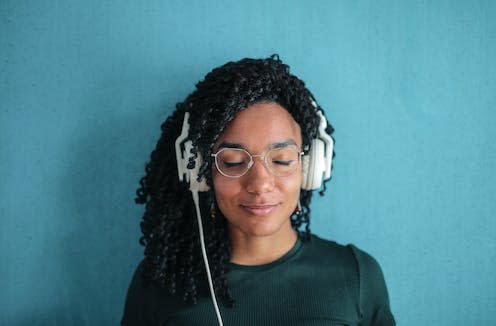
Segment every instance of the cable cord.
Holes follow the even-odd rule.
[[[192,195],[195,206],[198,224],[199,234],[200,238],[200,242],[202,254],[206,270],[208,282],[209,287],[212,300],[219,325],[219,326],[223,326],[223,322],[222,318],[216,298],[214,290],[212,278],[209,265],[205,244],[204,235],[201,216],[199,204],[199,196],[197,191],[192,191]]]

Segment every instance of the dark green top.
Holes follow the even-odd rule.
[[[382,272],[375,259],[352,245],[344,246],[312,236],[311,241],[303,243],[299,240],[289,252],[279,259],[269,264],[257,266],[244,266],[232,264],[227,276],[231,292],[235,300],[234,308],[219,306],[225,326],[238,325],[375,325],[396,325],[390,310],[387,291]],[[122,325],[216,325],[217,321],[210,296],[200,299],[197,305],[188,305],[179,298],[169,294],[167,290],[151,286],[144,288],[141,281],[140,268],[138,268],[131,283],[126,302]]]

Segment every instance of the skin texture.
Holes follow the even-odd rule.
[[[283,177],[276,177],[269,172],[260,158],[254,158],[254,164],[246,174],[238,178],[229,178],[220,174],[214,166],[212,170],[212,174],[215,194],[218,207],[228,220],[228,227],[232,245],[232,262],[245,265],[255,265],[267,263],[275,260],[283,255],[292,248],[297,238],[296,234],[291,226],[290,217],[296,206],[300,192],[302,176],[301,165],[293,174]],[[248,107],[237,114],[218,139],[214,148],[214,153],[221,143],[237,144],[252,154],[262,154],[276,143],[291,141],[301,148],[302,143],[300,127],[283,107],[275,103],[260,103]]]

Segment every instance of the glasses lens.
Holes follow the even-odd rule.
[[[300,156],[298,150],[295,148],[290,146],[271,150],[267,153],[267,157],[266,161],[270,170],[271,170],[274,175],[279,176],[286,176],[291,174],[298,168]]]
[[[247,171],[250,159],[249,154],[245,151],[241,149],[225,148],[217,153],[216,160],[216,164],[219,171],[225,175],[234,177],[243,175]]]

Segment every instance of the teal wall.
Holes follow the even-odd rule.
[[[159,133],[159,125],[177,102],[183,99],[212,67],[244,57],[264,57],[277,52],[304,79],[336,128],[336,155],[333,180],[325,197],[314,200],[313,232],[343,243],[353,242],[379,259],[388,282],[392,308],[400,325],[487,325],[496,323],[496,197],[496,3],[492,1],[160,1],[5,1],[0,1],[0,221],[0,325],[111,325],[119,322],[130,277],[144,250],[138,245],[140,218],[144,208],[134,205],[134,192]]]

